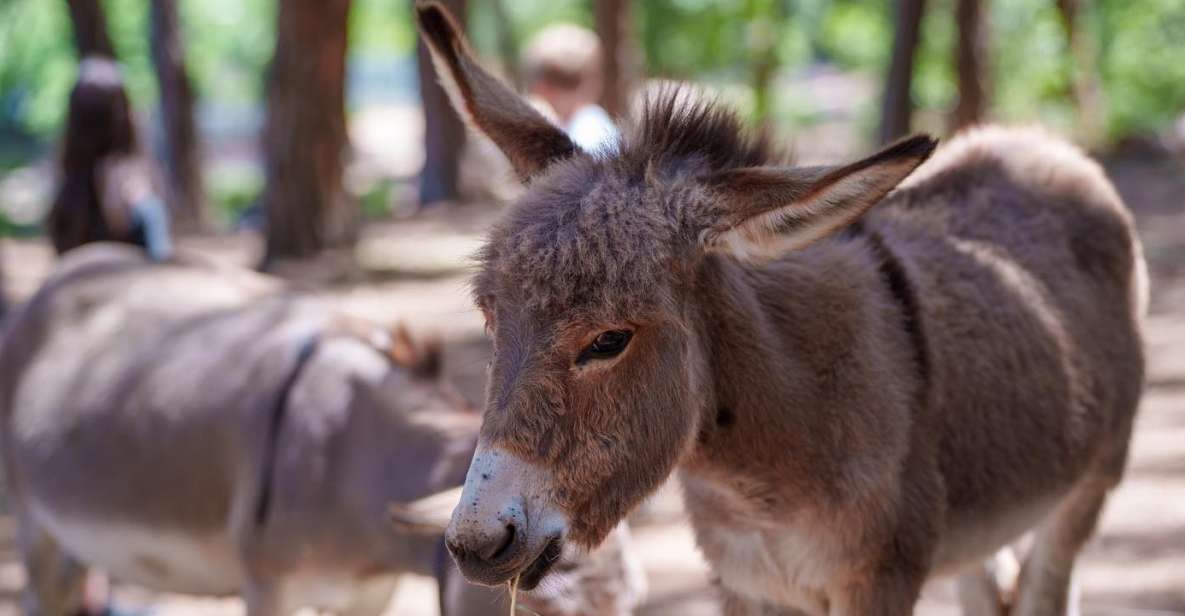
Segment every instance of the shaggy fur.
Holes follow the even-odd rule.
[[[722,583],[728,614],[909,614],[928,575],[959,572],[970,612],[1002,614],[1004,596],[987,583],[979,564],[1022,534],[1035,529],[1034,548],[1022,574],[1015,613],[1033,616],[1066,611],[1072,564],[1110,488],[1119,482],[1144,375],[1140,326],[1146,300],[1142,258],[1128,213],[1096,164],[1070,146],[1035,131],[986,129],[957,138],[886,198],[935,148],[928,137],[911,138],[854,164],[827,168],[787,168],[761,137],[748,137],[730,113],[676,91],[654,99],[616,152],[540,161],[526,192],[489,236],[473,292],[488,319],[496,351],[479,445],[448,535],[450,549],[467,577],[493,585],[521,573],[536,581],[551,545],[562,540],[594,545],[644,497],[678,468],[698,543]],[[470,60],[450,80],[502,90],[462,101],[469,106],[512,95]],[[582,362],[601,332],[632,331],[623,353]],[[531,144],[499,143],[513,157],[529,156]],[[519,134],[559,130],[535,123]],[[444,9],[421,6],[421,17]]]

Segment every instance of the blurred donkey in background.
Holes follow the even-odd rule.
[[[86,567],[95,567],[123,580],[159,590],[198,594],[243,594],[249,616],[278,616],[306,606],[360,616],[383,613],[401,576],[408,574],[435,576],[443,615],[480,616],[508,612],[507,591],[470,585],[461,578],[445,551],[441,534],[457,495],[443,510],[436,527],[409,530],[392,519],[400,504],[422,501],[460,484],[473,452],[480,416],[439,378],[440,354],[413,341],[404,330],[389,331],[339,315],[319,300],[289,293],[275,280],[252,273],[176,261],[156,265],[131,248],[98,243],[70,253],[36,295],[9,319],[0,350],[0,444],[20,551],[30,579],[23,602],[27,614],[63,616],[85,613]],[[540,616],[625,615],[641,600],[643,581],[627,554],[623,528],[606,547],[590,554],[561,557],[562,581],[519,602]]]

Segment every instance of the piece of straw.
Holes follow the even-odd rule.
[[[512,580],[508,582],[510,597],[510,616],[515,616],[517,611],[517,592],[521,577],[521,575],[516,575]]]

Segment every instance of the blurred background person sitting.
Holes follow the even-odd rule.
[[[78,79],[70,95],[61,159],[60,182],[56,197],[47,216],[47,231],[58,254],[90,242],[111,241],[130,243],[143,247],[154,260],[167,259],[171,252],[168,215],[166,208],[154,189],[150,169],[139,152],[131,110],[120,69],[114,61],[104,58],[90,57],[80,62]]]
[[[570,24],[559,24],[545,28],[529,41],[524,53],[523,66],[530,96],[537,105],[543,103],[552,117],[583,150],[594,151],[613,145],[617,138],[617,129],[608,113],[597,104],[604,86],[601,44],[596,34],[588,29]]]

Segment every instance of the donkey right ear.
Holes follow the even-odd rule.
[[[578,153],[579,149],[564,132],[546,119],[512,89],[481,67],[470,50],[455,21],[445,8],[434,2],[418,2],[415,9],[419,31],[427,44],[437,73],[454,107],[469,125],[488,136],[509,159],[520,179],[526,182],[554,163]]]

